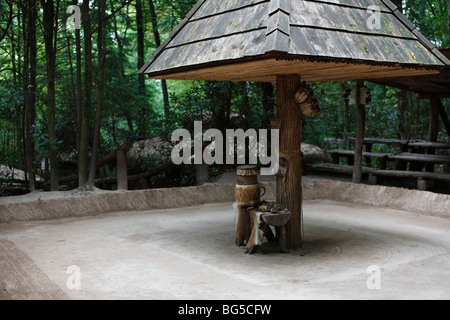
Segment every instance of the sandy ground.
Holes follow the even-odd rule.
[[[235,212],[231,202],[176,209],[119,212],[89,217],[77,217],[43,221],[14,222],[0,225],[0,299],[223,299],[227,300],[294,299],[450,299],[450,219],[368,206],[324,200],[304,202],[304,225],[305,239],[303,249],[287,254],[280,254],[274,246],[265,244],[257,254],[250,256],[234,245]],[[367,283],[376,284],[377,269],[380,273],[380,289],[369,290]],[[371,265],[375,267],[375,273],[367,273]]]

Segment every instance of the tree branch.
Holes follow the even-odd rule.
[[[136,0],[129,0],[127,1],[126,1],[119,6],[116,10],[114,10],[112,14],[111,14],[106,17],[106,21],[107,21],[111,18],[118,12],[124,8],[126,6],[130,4],[134,1]]]
[[[0,37],[0,42],[4,39],[8,32],[8,30],[12,22],[13,18],[13,4],[8,1],[10,0],[6,0],[6,3],[9,5],[10,9],[9,17],[8,22],[5,29],[4,30],[3,34]]]
[[[120,5],[116,10],[113,10],[113,13],[107,16],[106,17],[106,22],[110,19],[116,15],[116,13],[123,9],[126,6],[130,4],[136,0],[128,0]],[[98,25],[96,29],[95,27],[92,32],[92,34],[96,34],[98,31]],[[113,6],[111,3],[111,7],[113,8]]]

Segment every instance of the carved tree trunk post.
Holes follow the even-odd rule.
[[[288,245],[292,249],[297,249],[301,247],[303,238],[302,229],[302,169],[301,165],[302,157],[301,151],[302,129],[302,116],[294,100],[295,93],[301,84],[301,79],[299,75],[286,75],[277,77],[276,91],[277,97],[277,115],[280,125],[280,169],[283,173],[277,176],[277,202],[285,206],[292,214],[291,220],[286,227]]]
[[[355,145],[354,154],[354,162],[353,183],[362,183],[362,169],[363,151],[364,135],[366,120],[366,114],[365,105],[361,103],[361,90],[364,85],[364,81],[358,81],[357,84],[356,98],[357,116],[357,128]]]

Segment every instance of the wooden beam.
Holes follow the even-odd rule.
[[[111,162],[115,161],[117,157],[117,153],[119,150],[126,151],[132,149],[133,145],[132,143],[128,142],[126,143],[117,149],[111,152],[98,161],[96,167],[98,169]]]
[[[197,70],[180,69],[180,71],[166,74],[162,72],[151,77],[161,79],[192,80],[192,79],[234,81],[257,81],[272,82],[276,81],[277,75],[288,74],[301,74],[302,79],[307,82],[328,81],[359,80],[412,76],[428,74],[440,74],[437,70],[412,69],[399,66],[379,66],[360,63],[355,64],[340,62],[318,62],[302,60],[283,60],[275,61],[275,57],[267,57],[254,61],[238,61],[225,65],[199,66]]]
[[[301,78],[297,75],[286,75],[284,76],[278,76],[276,88],[277,96],[277,116],[280,120],[280,173],[277,177],[277,202],[286,207],[292,214],[291,220],[286,227],[288,244],[290,248],[297,249],[301,247],[303,239],[302,224],[302,155],[301,151],[302,131],[302,116],[298,109],[293,97],[301,84]]]

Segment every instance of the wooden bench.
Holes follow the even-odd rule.
[[[354,161],[354,151],[350,150],[330,150],[332,151],[328,151],[332,159],[333,164],[339,164],[340,162],[340,158],[342,157],[346,158],[347,163],[345,164],[349,165],[353,165]],[[386,163],[387,157],[391,154],[383,153],[363,152],[363,156],[364,158],[365,156],[367,165],[370,167],[372,158],[376,158],[378,160],[380,169],[386,169]]]
[[[401,147],[400,148],[402,152],[406,152],[408,147],[408,144],[411,142],[408,140],[393,139],[377,138],[364,138],[363,143],[365,145],[366,149],[367,152],[371,152],[372,148],[373,145],[380,144],[391,146]],[[356,139],[350,136],[347,140],[354,143]]]
[[[382,170],[374,168],[364,167],[362,169],[362,174],[368,174],[368,183],[375,186],[378,182],[378,177],[387,177],[405,179],[417,179],[417,188],[423,191],[427,189],[428,185],[428,181],[435,181],[450,182],[450,174],[445,174],[417,171]],[[353,166],[326,163],[322,164],[312,164],[308,165],[308,168],[313,171],[320,172],[326,172],[350,175],[353,175]]]
[[[408,162],[410,164],[410,171],[421,171],[425,168],[430,165],[433,167],[435,165],[446,165],[450,164],[450,156],[438,155],[429,154],[409,153],[402,153],[398,155],[390,155],[387,157],[387,161],[395,161],[395,169],[399,170],[398,169],[406,171]]]
[[[415,153],[402,153],[398,155],[388,155],[388,160],[398,160],[410,162],[419,162],[427,164],[445,164],[450,163],[450,156],[440,155],[423,154]]]
[[[351,175],[353,174],[353,166],[351,165],[343,165],[328,163],[324,163],[322,164],[308,164],[307,166],[309,170],[320,172],[326,172],[342,174]],[[362,167],[364,175],[365,174],[370,173],[372,168],[364,167],[363,168]]]
[[[419,149],[434,149],[434,150],[438,149],[449,150],[450,148],[450,144],[448,143],[433,142],[427,141],[412,141],[408,143],[408,147],[410,148]]]
[[[387,170],[382,170],[372,169],[369,173],[369,184],[374,185],[378,184],[377,177],[387,177],[409,179],[417,179],[417,189],[423,191],[427,190],[428,185],[428,181],[435,181],[450,182],[450,174],[444,174],[428,172],[418,171],[409,171]]]

